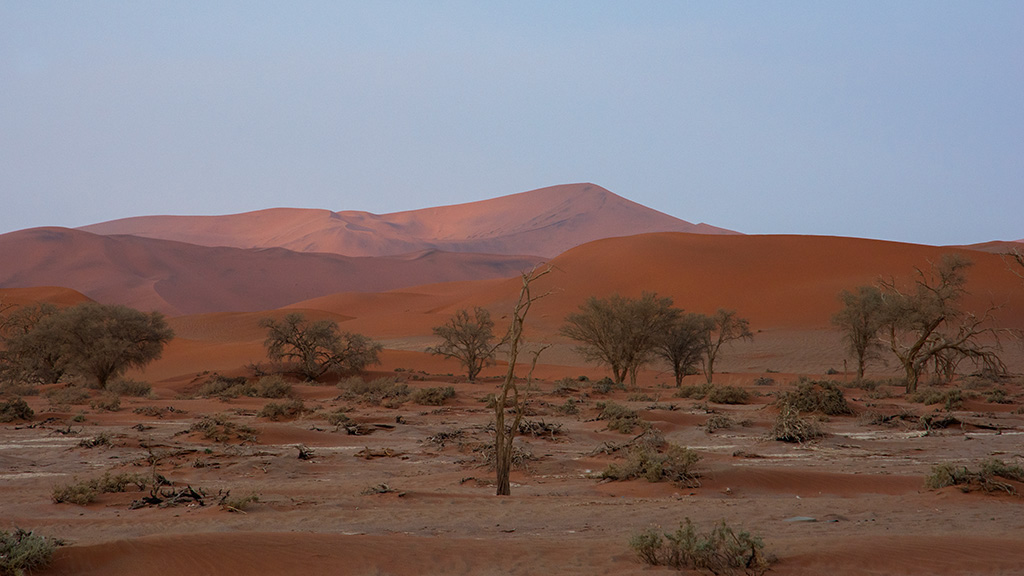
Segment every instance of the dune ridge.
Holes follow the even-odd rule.
[[[705,224],[693,224],[632,202],[594,184],[582,183],[556,186],[475,202],[379,215],[366,212],[278,208],[225,216],[147,216],[117,220],[85,226],[79,230],[105,235],[123,234],[186,242],[199,245],[244,248],[278,247],[300,252],[323,252],[353,256],[379,256],[403,254],[425,250],[553,257],[573,247],[600,238],[631,235],[640,232],[670,231],[709,234],[735,234],[730,231]]]

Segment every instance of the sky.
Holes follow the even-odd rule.
[[[677,218],[754,234],[822,234],[944,245],[1024,238],[1024,1],[930,0],[832,2],[524,0],[513,2],[383,1],[103,1],[0,0],[0,233],[38,226],[80,226],[124,217],[159,214],[230,214],[280,206],[384,213],[481,200],[562,183],[589,182]]]

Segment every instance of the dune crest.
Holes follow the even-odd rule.
[[[323,252],[353,256],[374,256],[395,255],[430,250],[512,255],[528,254],[551,258],[575,246],[601,238],[623,236],[644,232],[685,232],[705,234],[736,234],[730,231],[704,224],[693,224],[634,203],[593,184],[583,183],[556,186],[475,202],[379,215],[366,212],[278,208],[225,216],[148,216],[123,219],[86,226],[79,230],[105,235],[125,234],[211,246],[246,248],[280,247],[299,252]]]

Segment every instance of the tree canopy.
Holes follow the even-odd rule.
[[[379,363],[379,354],[383,346],[361,334],[340,331],[336,322],[325,319],[310,322],[302,313],[289,313],[279,321],[272,318],[265,318],[260,321],[260,326],[267,329],[267,337],[264,343],[270,360],[289,363],[296,372],[308,380],[316,380],[328,372],[349,373],[359,373],[368,366]]]
[[[498,344],[494,343],[495,337],[493,330],[494,324],[488,311],[481,307],[474,307],[472,315],[466,309],[458,310],[446,323],[433,328],[434,335],[442,339],[441,345],[426,349],[431,354],[457,359],[466,370],[469,381],[473,382],[483,367],[493,361]]]

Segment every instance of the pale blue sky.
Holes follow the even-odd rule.
[[[679,218],[754,233],[832,234],[940,245],[1024,237],[1024,1],[683,2],[604,1],[424,2],[87,1],[0,0],[0,232],[45,225],[76,226],[128,216],[154,214],[224,214],[281,206],[386,212],[485,199],[561,183],[587,181]]]

